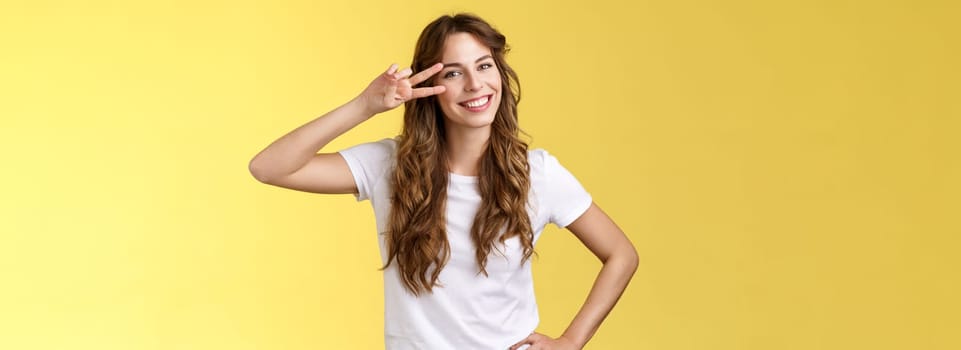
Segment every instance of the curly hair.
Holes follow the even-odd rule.
[[[417,42],[411,67],[415,72],[425,70],[442,58],[446,37],[456,33],[468,33],[490,48],[501,82],[502,97],[491,126],[491,135],[480,163],[478,189],[481,195],[481,204],[471,228],[471,238],[476,248],[475,255],[479,273],[487,276],[486,263],[496,241],[501,242],[518,235],[523,251],[522,265],[533,253],[533,232],[527,210],[527,202],[530,185],[527,143],[520,139],[517,112],[520,90],[517,74],[505,61],[505,55],[509,50],[505,36],[479,17],[469,14],[444,15],[430,23],[422,32]],[[404,285],[413,294],[431,293],[434,286],[442,286],[437,280],[450,255],[445,216],[449,170],[447,161],[444,116],[436,96],[406,101],[403,128],[398,143],[396,165],[391,178],[392,196],[386,236],[388,258],[383,270],[396,261]],[[419,85],[430,85],[430,80]]]

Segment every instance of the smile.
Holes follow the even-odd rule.
[[[459,103],[458,104],[473,112],[478,112],[486,110],[489,106],[491,101],[492,95],[487,95],[478,98]]]

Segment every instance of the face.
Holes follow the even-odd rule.
[[[501,79],[490,49],[469,33],[454,33],[446,39],[442,58],[443,70],[435,76],[435,85],[445,85],[447,91],[437,96],[448,127],[457,127],[478,128],[489,127],[493,120],[501,100]]]

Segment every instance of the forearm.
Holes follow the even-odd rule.
[[[603,321],[616,304],[632,277],[638,266],[637,252],[632,248],[624,250],[624,253],[612,256],[605,261],[584,304],[579,311],[561,337],[567,338],[575,342],[578,346],[583,347],[593,336]]]
[[[251,161],[249,166],[252,173],[259,178],[267,179],[292,173],[304,166],[315,154],[330,142],[337,137],[373,116],[373,114],[365,109],[363,103],[358,99],[353,99],[345,104],[301,126],[276,140],[255,156]]]

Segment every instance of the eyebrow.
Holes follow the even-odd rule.
[[[463,65],[459,63],[444,63],[442,68],[455,67],[463,67]],[[488,54],[488,55],[483,56],[474,61],[477,63],[483,60],[488,58],[492,58],[492,56]]]

